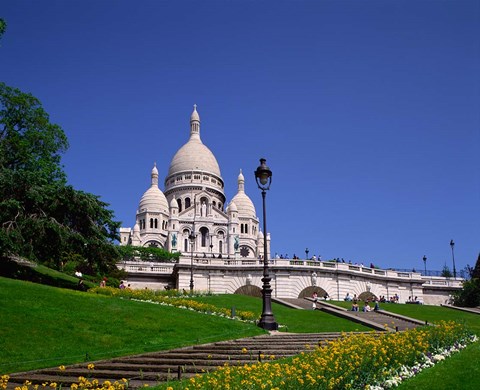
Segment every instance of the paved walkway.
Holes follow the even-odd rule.
[[[328,303],[328,301],[318,300],[315,309],[324,311],[330,314],[344,318],[348,320],[356,322],[376,330],[383,331],[401,331],[425,325],[422,321],[386,311],[382,310],[366,312],[353,312],[341,307]],[[304,298],[302,299],[275,299],[276,302],[293,308],[311,310],[313,306],[313,298]]]

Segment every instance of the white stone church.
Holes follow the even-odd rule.
[[[188,140],[175,154],[171,162],[165,179],[163,193],[158,184],[158,170],[155,163],[151,173],[151,184],[140,200],[136,214],[136,220],[133,229],[124,227],[120,229],[120,245],[151,246],[163,248],[172,252],[181,252],[186,255],[193,253],[198,257],[234,258],[257,259],[263,255],[264,235],[259,228],[259,220],[256,215],[255,207],[245,191],[245,180],[241,170],[238,179],[238,191],[225,209],[227,202],[224,190],[224,184],[219,165],[213,153],[202,141],[200,135],[200,118],[195,105],[190,120],[190,135]],[[266,234],[267,247],[270,258],[270,235]]]

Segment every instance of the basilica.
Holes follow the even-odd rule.
[[[185,255],[193,254],[197,257],[236,258],[256,259],[262,257],[265,237],[267,241],[267,251],[270,255],[270,236],[261,232],[253,203],[245,191],[245,180],[241,170],[238,176],[238,188],[236,194],[227,205],[223,181],[219,165],[213,153],[202,141],[200,135],[200,118],[195,105],[190,120],[190,132],[188,141],[176,152],[170,164],[164,183],[164,192],[159,187],[159,174],[155,163],[151,173],[151,185],[141,197],[136,214],[136,220],[133,228],[121,227],[120,232],[120,244],[124,245],[161,247],[172,252],[180,252]]]

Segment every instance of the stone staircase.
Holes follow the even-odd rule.
[[[339,333],[293,334],[276,332],[271,334],[241,339],[188,347],[172,350],[118,358],[94,362],[95,368],[91,371],[87,369],[87,363],[68,366],[62,372],[58,367],[21,373],[11,374],[8,385],[9,389],[20,386],[27,380],[34,384],[38,384],[54,382],[65,387],[78,382],[78,377],[95,378],[101,383],[107,380],[112,381],[120,381],[124,378],[129,380],[129,388],[137,388],[146,384],[152,386],[165,381],[191,377],[197,374],[212,371],[226,363],[230,365],[241,365],[258,361],[282,358],[313,350],[315,346],[340,337]]]

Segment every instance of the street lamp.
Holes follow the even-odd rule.
[[[262,192],[263,206],[263,219],[264,241],[264,268],[262,282],[263,282],[262,293],[262,312],[260,321],[258,325],[262,328],[268,330],[278,330],[278,324],[275,320],[271,307],[271,296],[272,290],[270,284],[271,279],[269,275],[268,266],[267,236],[266,213],[266,205],[265,201],[266,195],[266,190],[269,190],[271,182],[272,172],[268,167],[264,158],[260,158],[260,165],[254,173],[258,187]]]
[[[427,276],[426,265],[427,258],[425,254],[423,257],[424,267],[424,275]]]
[[[306,256],[306,260],[308,260],[309,249],[307,247],[305,250]]]
[[[192,231],[188,238],[189,238],[191,245],[191,259],[190,278],[190,286],[189,284],[190,289],[190,293],[193,293],[194,286],[193,273],[193,253],[195,241],[196,237],[193,231]]]
[[[452,252],[453,269],[454,280],[455,278],[456,280],[456,271],[454,255],[454,248],[455,242],[454,244],[453,238],[450,242],[450,244]]]

